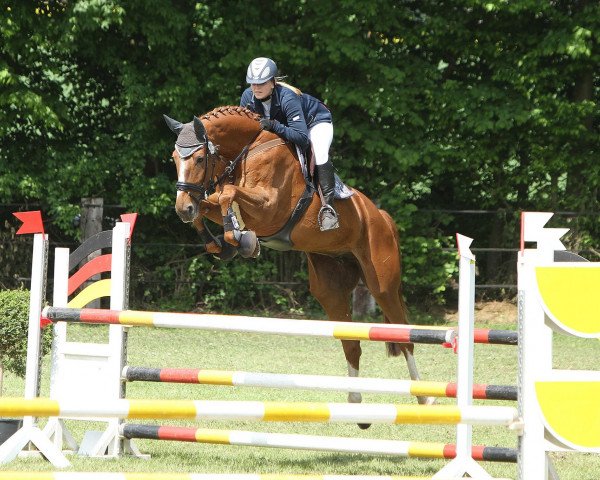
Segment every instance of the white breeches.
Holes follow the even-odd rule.
[[[323,165],[328,161],[329,153],[329,149],[331,145],[333,137],[333,125],[330,123],[320,123],[309,129],[309,138],[312,144],[315,156],[315,161],[316,165]]]

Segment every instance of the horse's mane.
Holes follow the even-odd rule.
[[[200,118],[210,121],[214,118],[215,119],[224,116],[245,116],[251,119],[258,121],[261,117],[259,115],[244,107],[238,106],[221,106],[205,114],[200,116]]]

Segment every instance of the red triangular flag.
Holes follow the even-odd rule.
[[[46,316],[44,316],[42,312],[42,314],[40,317],[40,328],[43,329],[47,326],[53,323],[51,322],[53,321],[49,320]]]
[[[137,219],[138,213],[126,213],[128,214],[124,214],[120,215],[121,221],[125,223],[129,223],[130,224],[130,228],[129,239],[131,239],[136,221]]]
[[[24,223],[16,233],[17,235],[35,233],[44,233],[44,230],[41,212],[40,210],[36,211],[20,212],[15,212],[12,214]]]

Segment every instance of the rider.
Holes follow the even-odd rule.
[[[276,76],[278,72],[275,62],[268,58],[260,57],[254,59],[247,68],[246,80],[250,85],[241,96],[240,105],[261,115],[260,125],[262,129],[270,131],[297,145],[303,152],[307,151],[312,141],[318,179],[325,202],[319,213],[319,224],[322,231],[336,229],[339,225],[337,215],[333,207],[334,193],[335,189],[334,168],[329,158],[329,150],[333,137],[333,127],[331,113],[321,101],[283,82]]]

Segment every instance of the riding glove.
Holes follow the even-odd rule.
[[[261,118],[260,121],[260,126],[262,130],[273,131],[274,131],[277,122],[278,121],[267,118]]]

